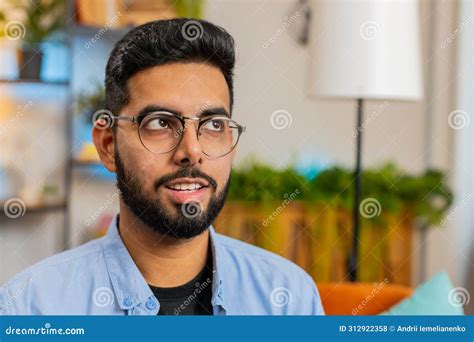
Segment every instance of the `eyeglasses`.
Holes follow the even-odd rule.
[[[197,131],[197,138],[205,155],[215,158],[224,156],[230,153],[238,143],[240,136],[247,129],[228,117],[220,114],[213,115],[202,118],[186,117],[163,111],[158,111],[135,116],[114,116],[106,113],[96,119],[103,119],[109,122],[111,127],[115,120],[122,120],[131,122],[137,125],[139,138],[143,146],[152,153],[161,154],[170,152],[178,146],[182,139],[188,121],[194,122],[198,122]]]

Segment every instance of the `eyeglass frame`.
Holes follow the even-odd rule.
[[[166,111],[158,110],[156,111],[152,111],[133,116],[125,115],[115,116],[110,113],[105,113],[102,115],[109,117],[112,121],[109,127],[113,127],[115,120],[121,120],[130,122],[137,125],[137,133],[143,147],[147,150],[155,154],[165,154],[171,152],[177,148],[181,142],[183,138],[186,125],[186,120],[199,121],[199,123],[196,131],[198,142],[199,140],[199,131],[203,124],[211,120],[216,117],[226,117],[236,125],[238,130],[238,135],[237,140],[232,148],[226,153],[220,156],[215,157],[208,155],[203,149],[203,153],[207,156],[213,158],[218,158],[226,156],[234,150],[240,140],[240,135],[246,131],[246,127],[237,123],[237,122],[226,115],[220,114],[212,114],[208,115],[204,118],[196,117],[188,117],[183,115],[179,115]],[[147,147],[145,145],[140,134],[140,126],[142,121],[148,116],[154,114],[165,114],[179,120],[181,124],[181,128],[175,132],[179,134],[179,139],[176,145],[168,151],[162,152],[156,152],[152,151]]]

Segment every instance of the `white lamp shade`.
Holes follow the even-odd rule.
[[[310,94],[322,97],[334,97],[374,99],[420,100],[423,95],[421,75],[421,53],[418,2],[413,0],[313,0],[312,38],[312,76]]]

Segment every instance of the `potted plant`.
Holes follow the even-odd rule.
[[[93,124],[92,122],[94,113],[105,108],[105,89],[102,83],[97,82],[94,87],[90,90],[79,95],[78,96],[76,102],[76,112],[83,117],[84,121],[88,124]]]
[[[10,0],[5,8],[0,10],[0,27],[3,34],[7,39],[22,41],[17,50],[19,74],[19,79],[31,79],[36,80],[40,79],[42,61],[43,59],[42,43],[63,28],[65,21],[66,0],[38,0],[20,1]]]
[[[174,4],[176,8],[177,15],[181,17],[196,18],[198,19],[203,17],[203,14],[204,0],[174,0]]]
[[[77,133],[80,137],[90,133],[93,124],[94,114],[99,111],[105,109],[105,89],[102,83],[96,81],[95,85],[86,91],[79,94],[75,101],[75,112],[78,117],[84,124],[81,125],[77,125],[78,132]],[[80,161],[84,162],[97,162],[99,159],[94,145],[88,138],[82,145],[81,150],[76,158]]]
[[[227,235],[256,244],[291,259],[321,281],[342,281],[347,276],[347,263],[352,241],[353,171],[345,167],[333,166],[319,171],[316,175],[309,177],[300,173],[299,168],[291,165],[283,169],[274,168],[254,158],[244,167],[234,168],[226,204],[214,223],[214,227]],[[370,205],[361,208],[366,215],[361,218],[360,237],[360,268],[359,281],[381,281],[386,278],[392,282],[410,284],[411,263],[407,261],[413,252],[411,243],[413,234],[420,221],[430,226],[444,225],[442,220],[452,203],[453,196],[443,173],[437,170],[428,170],[420,174],[409,174],[391,162],[375,168],[366,168],[363,173],[363,199],[367,199]]]

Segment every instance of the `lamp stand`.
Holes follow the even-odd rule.
[[[363,114],[363,99],[358,98],[357,101],[357,116],[356,139],[356,165],[354,173],[354,193],[353,216],[353,226],[352,247],[348,265],[349,274],[349,278],[351,282],[357,281],[357,265],[359,254],[360,219],[360,213],[359,209],[362,193],[362,176],[361,161],[362,139],[363,130],[362,126]]]

